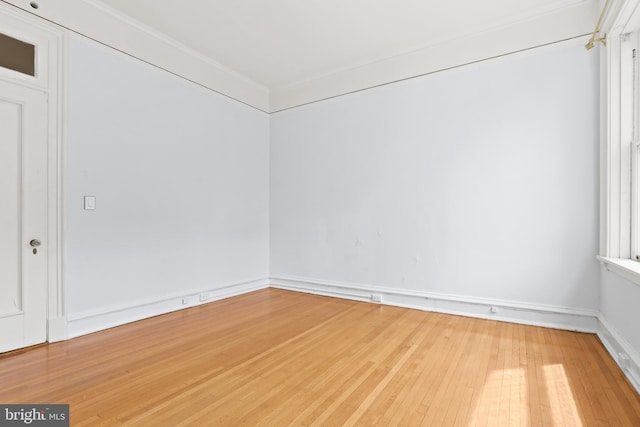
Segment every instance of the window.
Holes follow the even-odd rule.
[[[0,33],[0,66],[9,69],[32,76],[35,76],[35,46],[4,34]]]
[[[607,33],[607,46],[600,50],[602,63],[601,72],[601,119],[602,139],[601,162],[601,240],[599,259],[610,269],[639,284],[640,280],[640,65],[640,12],[638,7],[640,0],[624,0],[619,2],[612,2],[613,6],[607,13],[603,27],[603,32]]]
[[[623,66],[626,71],[623,77],[622,85],[624,112],[624,119],[621,125],[624,136],[629,142],[631,166],[631,196],[630,230],[631,260],[640,261],[640,180],[640,141],[638,129],[639,125],[639,107],[638,62],[639,32],[628,35],[623,47]]]

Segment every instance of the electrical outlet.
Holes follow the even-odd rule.
[[[200,294],[199,299],[201,301],[205,301],[211,298],[211,293],[209,292],[205,292]]]
[[[620,365],[623,370],[629,370],[630,366],[630,361],[629,356],[625,353],[620,353],[618,354],[619,362]]]
[[[378,294],[372,294],[371,296],[371,300],[374,302],[382,302],[382,295]]]
[[[493,306],[490,308],[490,312],[493,314],[497,314],[498,312],[498,308],[494,306]]]

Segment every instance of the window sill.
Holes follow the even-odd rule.
[[[613,272],[634,283],[640,286],[640,262],[629,259],[614,258],[610,258],[599,256],[597,258],[605,267],[609,271]]]

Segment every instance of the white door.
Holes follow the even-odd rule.
[[[0,80],[0,353],[44,342],[46,338],[47,302],[47,159],[47,102],[45,93]]]

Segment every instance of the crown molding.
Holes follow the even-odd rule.
[[[600,2],[596,0],[568,2],[563,7],[478,33],[470,34],[454,39],[431,45],[418,50],[368,64],[270,90],[270,112],[276,112],[322,100],[429,74],[492,58],[498,57],[578,37],[591,33],[600,13]]]
[[[533,48],[591,33],[601,10],[601,2],[597,0],[564,0],[552,8],[540,9],[494,28],[439,42],[421,49],[276,88],[269,89],[228,68],[208,57],[96,0],[50,0],[39,2],[39,9],[32,9],[29,0],[0,0],[49,21],[151,64],[231,98],[265,112],[275,112],[367,89]],[[633,3],[639,0],[612,0],[618,9],[620,3]]]
[[[231,98],[265,112],[269,111],[267,88],[231,70],[201,54],[125,15],[120,13],[96,0],[54,0],[40,1],[37,9],[32,8],[28,0],[1,0],[6,3],[72,31],[80,34],[203,86]]]

